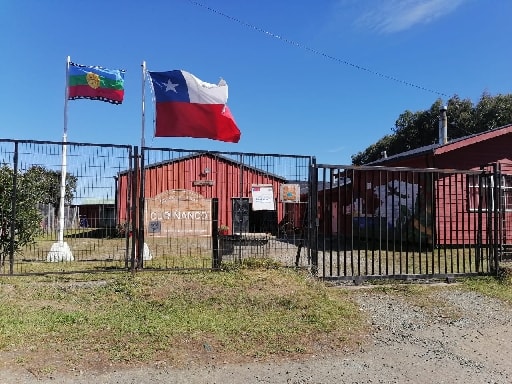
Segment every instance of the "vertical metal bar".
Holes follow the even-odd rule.
[[[483,211],[482,207],[483,193],[483,184],[484,172],[482,168],[482,173],[478,177],[478,194],[477,227],[477,244],[478,250],[477,248],[476,272],[480,272],[482,267],[481,262],[483,259],[483,216],[482,218]]]
[[[464,188],[465,174],[461,174],[460,179],[460,194],[459,203],[461,215],[461,236],[462,236],[460,245],[462,249],[461,260],[461,272],[466,272],[466,242],[467,235],[466,232],[467,225],[466,220],[468,220],[467,210],[465,209],[464,200],[465,202],[464,195]]]
[[[365,227],[365,246],[364,257],[365,261],[364,265],[365,269],[364,271],[364,275],[368,275],[368,264],[369,248],[370,238],[373,226],[372,217],[369,217],[368,206],[368,201],[366,201],[367,194],[368,178],[368,174],[371,172],[365,171],[364,176],[362,188],[362,193],[364,193],[364,197],[365,205],[364,209]],[[369,228],[370,224],[372,226]]]
[[[345,174],[342,168],[338,168],[337,171],[336,188],[337,194],[336,199],[337,203],[336,208],[337,206],[336,219],[336,240],[337,262],[338,267],[337,272],[339,277],[341,274],[341,255],[342,249],[340,240],[341,222],[342,216],[343,214],[342,207],[344,203],[342,205],[341,192],[342,185],[341,180],[341,173]]]
[[[132,232],[132,221],[131,219],[132,215],[131,206],[133,199],[133,190],[132,186],[133,182],[133,149],[131,146],[128,151],[128,170],[126,178],[126,190],[124,191],[126,200],[125,207],[125,222],[120,224],[125,225],[125,268],[128,269],[129,267],[129,259],[133,257],[133,256],[130,250],[130,241],[133,241],[133,237],[130,237],[130,233]]]
[[[14,249],[16,226],[16,213],[17,191],[17,185],[18,163],[18,141],[15,141],[15,145],[13,163],[13,174],[12,185],[11,206],[10,229],[10,233],[9,266],[9,274],[13,275],[14,271]]]
[[[500,189],[501,179],[501,174],[498,163],[494,163],[493,166],[494,176],[495,174],[494,183],[494,222],[493,226],[494,230],[494,245],[493,250],[494,254],[493,263],[494,272],[498,277],[499,269],[499,254],[498,250],[499,244],[499,228],[500,200],[500,195],[501,187]]]
[[[439,204],[438,197],[439,199],[439,190],[438,192],[439,184],[439,179],[438,172],[431,172],[431,180],[429,181],[431,192],[430,197],[432,205],[431,208],[431,214],[432,236],[432,246],[431,251],[432,259],[431,266],[432,274],[436,273],[435,272],[435,257],[436,249],[439,249],[438,230],[439,226],[437,224],[437,211]]]
[[[310,164],[310,168],[309,172],[311,176],[310,193],[309,197],[310,201],[309,205],[310,207],[310,216],[309,220],[310,232],[311,256],[311,273],[314,277],[318,275],[318,205],[318,169],[316,165],[316,158],[313,157]]]
[[[329,266],[330,264],[329,272],[332,277],[334,275],[333,266],[333,251],[334,253],[332,219],[334,214],[333,209],[334,180],[334,172],[333,168],[329,168],[329,197],[328,195],[324,211],[326,213],[324,216],[324,228],[328,228],[329,234]],[[336,265],[336,273],[339,267]],[[337,258],[337,249],[335,253]],[[326,214],[329,213],[329,215]],[[338,275],[338,273],[335,274]]]
[[[448,192],[448,199],[446,193],[447,185],[446,179],[451,177],[451,173],[449,174],[444,174],[443,181],[443,203],[440,207],[440,211],[442,208],[442,212],[440,212],[439,219],[443,218],[442,219],[443,231],[442,247],[442,251],[439,253],[439,266],[438,264],[439,269],[439,273],[447,273],[446,254],[446,250],[448,242],[447,234],[448,234],[446,205],[449,198],[451,197]],[[442,272],[441,270],[441,252],[444,256],[443,260],[444,264]],[[449,181],[448,184],[449,187]]]
[[[312,209],[312,199],[311,197],[313,193],[313,175],[314,169],[313,167],[314,157],[309,157],[307,167],[307,181],[308,189],[307,187],[306,210],[306,219],[307,217],[306,226],[306,236],[305,243],[307,246],[306,248],[308,264],[311,268],[311,259],[312,255],[311,250],[313,231],[314,222],[313,220],[317,215],[313,216]]]
[[[420,268],[420,273],[427,273],[428,270],[427,265],[427,258],[425,257],[428,251],[428,224],[426,210],[426,181],[428,176],[426,172],[420,172],[417,176],[418,193],[417,194],[417,209],[418,231],[418,257]]]
[[[382,202],[384,201],[382,195],[382,190],[381,186],[383,185],[382,180],[382,172],[380,169],[378,172],[378,180],[377,184],[379,187],[378,189],[379,193],[378,197],[380,205],[379,207],[378,220],[379,224],[378,229],[379,227],[378,242],[378,275],[382,275],[382,237],[385,232],[387,232],[386,225],[383,229],[383,220],[385,224],[387,221],[382,218],[383,214],[382,209]]]
[[[138,261],[138,268],[144,268],[144,251],[145,239],[144,234],[145,230],[144,225],[144,212],[145,206],[144,202],[145,198],[145,157],[144,159],[145,148],[141,146],[140,161],[140,184],[139,191],[138,219],[138,231],[139,235],[138,240],[138,252],[139,256]]]
[[[138,198],[137,194],[138,190],[138,183],[139,161],[138,148],[136,145],[134,148],[134,166],[132,174],[131,172],[132,178],[131,221],[132,225],[131,232],[132,237],[131,250],[131,264],[130,266],[132,273],[135,271],[137,258],[141,255],[137,254],[138,248],[138,234],[137,211],[137,206]]]
[[[454,261],[453,249],[450,259],[451,263],[451,273],[459,272],[460,264],[460,259],[459,261],[460,253],[459,247],[460,245],[460,223],[459,223],[462,219],[461,215],[461,211],[459,208],[459,190],[458,186],[459,180],[459,173],[455,173],[454,177],[455,181],[453,199],[455,203],[455,218],[456,216],[455,225],[455,245],[456,249],[455,250],[456,253]]]
[[[478,243],[478,206],[475,205],[476,201],[475,202],[476,196],[475,191],[477,186],[476,181],[477,183],[478,176],[473,174],[466,176],[469,178],[469,182],[467,184],[468,192],[467,197],[468,195],[468,214],[470,217],[469,221],[469,225],[471,229],[468,234],[470,243],[470,253],[469,258],[470,268],[470,272],[478,272],[479,270],[478,265],[479,267],[479,251],[480,247]],[[475,268],[473,268],[473,260],[474,258]],[[471,184],[472,188],[469,187]]]
[[[343,212],[343,248],[344,276],[347,276],[347,257],[349,253],[352,254],[353,248],[348,249],[348,242],[349,240],[348,231],[351,227],[350,223],[352,223],[350,219],[353,211],[347,212],[347,207],[352,206],[352,200],[349,201],[348,187],[349,183],[353,186],[353,176],[351,180],[349,178],[347,169],[344,170],[343,185],[344,192],[343,201],[342,199],[344,207]],[[350,233],[350,239],[352,239],[352,233]]]
[[[386,171],[385,176],[385,180],[384,184],[386,187],[384,193],[384,200],[386,203],[384,208],[385,212],[386,224],[386,237],[385,241],[386,245],[385,260],[385,274],[389,276],[389,264],[390,260],[389,255],[389,243],[390,239],[389,232],[390,228],[393,229],[393,215],[391,211],[391,221],[390,220],[388,208],[388,191],[389,175],[389,171]],[[394,263],[394,252],[392,255],[391,261]],[[390,225],[391,222],[391,226]]]
[[[211,201],[212,223],[212,269],[216,270],[220,269],[221,264],[221,260],[219,256],[219,245],[218,226],[219,220],[218,216],[219,212],[219,198],[212,198]]]

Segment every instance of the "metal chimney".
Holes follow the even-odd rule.
[[[439,122],[439,144],[443,145],[447,143],[447,115],[446,110],[447,112],[447,107],[448,106],[444,105],[440,107]]]

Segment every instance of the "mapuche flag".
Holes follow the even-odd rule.
[[[68,100],[83,99],[99,100],[116,104],[121,104],[124,97],[124,70],[113,70],[96,66],[86,66],[70,62],[68,72]]]
[[[221,80],[218,85],[204,82],[188,72],[180,70],[174,70],[165,72],[149,72],[156,103],[156,119],[155,137],[181,137],[204,138],[235,143],[239,141],[241,134],[227,105],[228,87],[225,81]]]

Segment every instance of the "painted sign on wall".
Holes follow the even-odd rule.
[[[212,232],[211,227],[212,218],[211,213],[211,200],[205,198],[196,192],[180,189],[178,190],[168,190],[154,197],[145,200],[145,204],[144,219],[145,223],[146,235],[158,237],[175,236],[210,236]]]

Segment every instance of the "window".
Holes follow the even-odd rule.
[[[505,211],[512,211],[512,175],[504,175],[502,178],[502,206]]]
[[[488,176],[470,175],[468,178],[468,199],[469,211],[478,211],[480,204],[482,210],[485,211],[494,210],[494,192],[495,194],[494,185],[494,176]],[[512,211],[512,175],[502,175],[500,184],[501,188],[501,201],[498,210]]]

